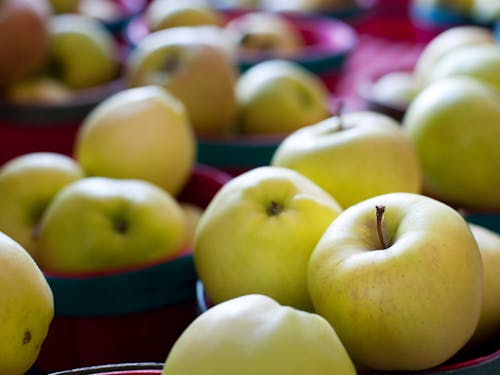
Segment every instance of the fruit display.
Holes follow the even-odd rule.
[[[198,375],[253,374],[276,375],[459,375],[500,374],[500,162],[497,144],[500,137],[500,48],[493,29],[488,23],[455,25],[425,41],[413,18],[411,0],[377,0],[364,17],[334,18],[333,12],[361,6],[366,1],[270,0],[146,0],[72,1],[46,0],[33,9],[30,0],[0,0],[0,29],[19,39],[19,46],[9,40],[0,46],[0,375]],[[453,6],[458,13],[472,10],[477,0],[446,2],[427,0],[427,6]],[[105,22],[120,9],[138,12],[117,30]],[[376,99],[399,110],[398,117],[375,108]],[[38,47],[27,51],[24,42],[32,37]]]

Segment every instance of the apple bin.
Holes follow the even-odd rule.
[[[186,249],[182,254],[168,260],[140,268],[122,270],[117,272],[70,276],[45,274],[54,295],[55,316],[34,368],[47,372],[96,365],[143,361],[164,361],[171,346],[178,336],[197,315],[195,292],[196,274],[190,250]],[[204,165],[198,165],[184,189],[178,197],[180,201],[191,203],[202,208],[206,206],[221,186],[230,179],[229,175],[215,168]]]

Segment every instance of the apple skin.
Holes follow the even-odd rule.
[[[473,25],[463,25],[450,28],[440,33],[427,44],[418,59],[415,65],[414,72],[415,78],[421,87],[425,87],[428,83],[428,75],[434,65],[444,56],[462,46],[481,44],[495,44],[496,42],[492,30],[484,27]]]
[[[162,30],[152,33],[143,38],[127,58],[125,75],[129,87],[137,87],[145,85],[158,85],[163,87],[184,103],[188,113],[190,121],[197,134],[223,134],[232,132],[237,111],[235,84],[238,74],[235,63],[228,53],[231,48],[223,47],[221,41],[215,42],[213,34],[203,35],[197,28],[202,26],[196,27],[179,27]]]
[[[324,230],[341,211],[340,207],[334,199],[311,181],[294,171],[284,168],[264,166],[253,169],[230,180],[221,188],[202,215],[195,233],[194,258],[197,272],[211,300],[216,303],[246,294],[255,293],[269,295],[280,303],[305,310],[312,308],[306,284],[306,267],[310,253]]]
[[[81,0],[49,0],[49,2],[55,14],[68,13],[74,13],[78,12],[78,7]]]
[[[311,255],[308,267],[308,287],[316,312],[326,318],[333,326],[354,362],[359,366],[382,371],[411,371],[427,369],[443,363],[461,349],[473,334],[479,319],[482,295],[482,271],[481,258],[477,244],[466,222],[458,212],[441,202],[425,196],[411,193],[389,193],[363,201],[343,211],[325,232]],[[382,223],[384,236],[388,247],[384,249],[377,238],[375,206],[386,206]]]
[[[43,274],[33,259],[25,249],[11,238],[0,231],[0,262],[2,269],[0,277],[0,330],[3,338],[0,342],[0,374],[19,375],[26,374],[36,361],[43,343],[48,333],[54,314],[54,305],[52,292]]]
[[[285,134],[329,117],[329,107],[328,103],[329,93],[327,88],[318,77],[293,61],[278,59],[271,59],[256,64],[241,74],[236,83],[236,93],[239,107],[238,124],[240,132],[246,134]]]
[[[387,104],[404,110],[414,98],[418,94],[419,88],[415,81],[413,72],[403,71],[393,71],[382,75],[375,80],[374,81],[369,89],[368,96],[370,100],[374,100],[378,103]]]
[[[49,52],[49,22],[51,15],[51,9],[47,0],[4,0],[0,2],[0,86],[8,85],[37,72],[44,66]]]
[[[222,26],[222,18],[220,14],[205,1],[201,0],[171,0],[167,1],[161,0],[152,0],[145,11],[146,21],[151,31],[155,31],[175,27],[190,26],[209,25]]]
[[[84,177],[83,171],[76,161],[68,156],[62,154],[47,152],[35,152],[18,156],[8,161],[0,167],[0,230],[15,240],[29,252],[32,256],[36,256],[37,249],[36,232],[39,221],[44,211],[57,192],[68,184]]]
[[[78,14],[58,14],[51,17],[51,45],[49,70],[54,65],[58,77],[72,89],[80,89],[94,86],[108,82],[116,77],[120,70],[118,45],[111,33],[98,21],[91,17]]]
[[[171,375],[176,374],[193,375],[202,373],[224,375],[236,374],[247,375],[255,374],[268,375],[310,374],[321,375],[355,375],[356,371],[352,362],[332,327],[319,315],[279,305],[276,301],[264,295],[252,294],[232,299],[213,307],[201,315],[186,328],[174,345],[166,360],[162,375]]]
[[[479,225],[469,223],[470,228],[478,245],[482,257],[483,273],[483,297],[480,318],[477,327],[471,340],[471,344],[479,346],[492,338],[497,337],[500,333],[500,274],[498,271],[500,268],[500,234]]]
[[[500,151],[498,147],[498,139],[500,139],[500,94],[492,88],[473,78],[462,76],[439,79],[418,94],[409,106],[403,119],[403,129],[416,147],[422,166],[424,177],[424,189],[426,193],[454,206],[478,210],[500,210],[500,195],[497,190],[500,185]]]
[[[101,271],[110,271],[129,267],[140,266],[167,258],[178,254],[185,249],[187,237],[187,227],[186,218],[178,202],[164,190],[147,181],[130,179],[116,179],[104,177],[86,177],[66,186],[55,196],[41,218],[39,233],[39,251],[36,259],[43,271],[59,273],[81,273]]]
[[[349,112],[339,116],[333,116],[316,124],[299,129],[286,137],[277,148],[271,161],[272,165],[290,168],[306,176],[332,195],[342,207],[346,208],[365,199],[382,194],[397,191],[415,193],[421,192],[422,178],[421,169],[417,154],[412,144],[402,131],[398,122],[385,115],[369,111]]]
[[[428,78],[429,84],[440,79],[452,76],[467,76],[475,78],[487,84],[493,85],[500,91],[500,45],[494,44],[479,44],[475,45],[457,47],[455,50],[450,52],[437,61],[435,65],[430,70]]]
[[[185,185],[194,167],[196,150],[196,141],[183,104],[159,86],[144,86],[142,87],[123,90],[107,98],[91,111],[81,124],[76,137],[74,151],[75,157],[87,175],[94,175],[118,178],[134,178],[147,180],[156,184],[175,196]]]
[[[500,19],[500,2],[496,1],[486,0],[474,0],[471,12],[472,17],[475,21],[480,23],[486,25],[492,24]]]

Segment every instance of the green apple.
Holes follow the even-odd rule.
[[[477,80],[469,77],[457,76],[438,80],[419,93],[409,106],[403,120],[403,129],[416,148],[421,162],[424,176],[424,192],[454,206],[478,210],[500,210],[500,196],[498,188],[500,184],[500,150],[497,143],[500,138],[500,93]]]
[[[196,141],[183,104],[160,86],[144,86],[136,88],[125,89],[107,98],[91,111],[83,121],[77,132],[74,148],[75,157],[88,175],[122,178],[133,178],[142,179],[155,183],[173,195],[178,194],[187,182],[195,163]]]
[[[285,134],[327,118],[329,114],[329,92],[326,86],[320,78],[297,63],[290,60],[272,59],[257,63],[241,74],[236,83],[236,91],[239,108],[238,124],[240,132],[246,134],[263,134],[280,133]]]
[[[428,82],[427,76],[437,61],[450,52],[455,50],[459,47],[470,45],[483,44],[495,44],[495,39],[492,29],[474,25],[462,25],[452,27],[442,32],[435,37],[427,44],[418,58],[414,68],[414,73],[418,84],[422,87],[426,86]]]
[[[455,76],[469,76],[480,80],[488,84],[495,86],[500,90],[500,45],[496,44],[478,44],[474,45],[459,47],[447,54],[437,61],[435,65],[430,70],[428,76],[429,83],[446,77]]]
[[[0,86],[8,85],[39,71],[44,65],[49,53],[49,34],[50,6],[47,0],[4,0],[0,2]]]
[[[80,89],[95,86],[110,81],[116,77],[119,71],[118,44],[110,32],[98,21],[91,17],[78,14],[60,14],[52,17],[51,22],[51,41],[50,64],[49,68],[54,70],[54,74],[70,87],[74,89]]]
[[[472,335],[478,322],[481,308],[483,277],[480,252],[467,223],[459,213],[444,203],[422,195],[410,193],[389,193],[365,200],[343,211],[327,229],[312,253],[308,267],[308,287],[316,312],[326,318],[333,326],[354,362],[361,367],[384,371],[413,371],[426,369],[442,364],[462,348]]]
[[[484,24],[492,24],[500,19],[500,1],[496,0],[473,0],[473,5],[471,11],[472,18],[477,22]]]
[[[271,160],[272,165],[290,168],[306,176],[332,195],[342,207],[346,208],[365,199],[381,194],[399,191],[413,193],[421,192],[422,172],[416,151],[408,138],[403,132],[398,122],[385,115],[369,111],[361,111],[337,115],[315,124],[300,129],[287,136],[278,146]]]
[[[367,93],[368,98],[379,103],[384,103],[398,108],[405,109],[418,93],[419,89],[414,77],[413,72],[405,71],[391,71],[393,72],[386,73],[374,80],[374,81],[370,86]]]
[[[356,371],[352,362],[334,330],[326,320],[316,314],[302,311],[278,304],[275,300],[263,295],[254,294],[235,298],[215,306],[202,314],[187,327],[175,343],[166,360],[162,375],[198,375],[202,373],[222,375],[291,375],[355,375]]]
[[[246,294],[255,293],[268,295],[280,303],[309,311],[312,307],[306,285],[306,268],[310,253],[325,229],[341,210],[335,199],[305,177],[294,171],[284,168],[265,166],[250,170],[230,180],[220,189],[202,215],[195,234],[194,259],[199,277],[212,301],[217,303]]]
[[[223,46],[224,41],[216,41],[212,34],[203,35],[204,26],[196,27],[181,27],[171,28],[154,32],[141,39],[136,47],[129,55],[126,62],[126,78],[130,87],[136,87],[146,85],[158,85],[164,87],[184,103],[188,113],[190,121],[197,134],[223,134],[232,131],[237,109],[235,89],[235,84],[238,74],[235,62],[228,53],[228,49]],[[210,30],[214,31],[213,26]]]
[[[0,230],[15,240],[29,252],[32,256],[36,256],[37,248],[37,231],[40,218],[50,202],[60,189],[72,182],[84,177],[84,173],[76,161],[68,156],[61,154],[49,152],[33,152],[16,157],[8,161],[0,167]]]
[[[11,375],[25,375],[35,362],[39,354],[42,345],[48,333],[54,314],[54,305],[52,292],[45,278],[40,269],[26,250],[11,238],[0,231],[0,263],[2,267],[0,275],[0,330],[2,339],[0,341],[0,373]]]
[[[151,31],[156,31],[173,27],[188,26],[211,25],[221,26],[222,22],[222,16],[205,0],[154,0],[149,3],[144,13],[146,21]]]
[[[41,269],[48,272],[65,273],[81,273],[114,270],[145,265],[175,256],[185,249],[187,237],[187,225],[185,216],[178,202],[168,193],[156,185],[145,180],[131,179],[118,179],[103,177],[86,177],[64,187],[53,199],[42,216],[39,231],[39,250],[36,259]]]
[[[301,33],[288,19],[281,14],[261,11],[243,13],[233,18],[226,23],[225,28],[230,32],[234,34],[237,41],[240,52],[243,57],[260,58],[272,56],[275,57],[293,57],[298,55],[305,43]]]
[[[469,223],[470,228],[476,240],[482,257],[483,273],[484,277],[483,282],[483,295],[481,312],[478,325],[471,340],[473,344],[480,345],[489,339],[497,337],[500,333],[500,238],[499,234],[479,225]]]

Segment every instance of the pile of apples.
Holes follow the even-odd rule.
[[[57,13],[50,0],[7,0],[2,3],[0,27],[0,93],[4,101],[16,104],[60,104],[72,102],[85,90],[109,83],[118,78],[121,68],[121,51],[118,41],[111,32],[97,18],[81,13]]]

